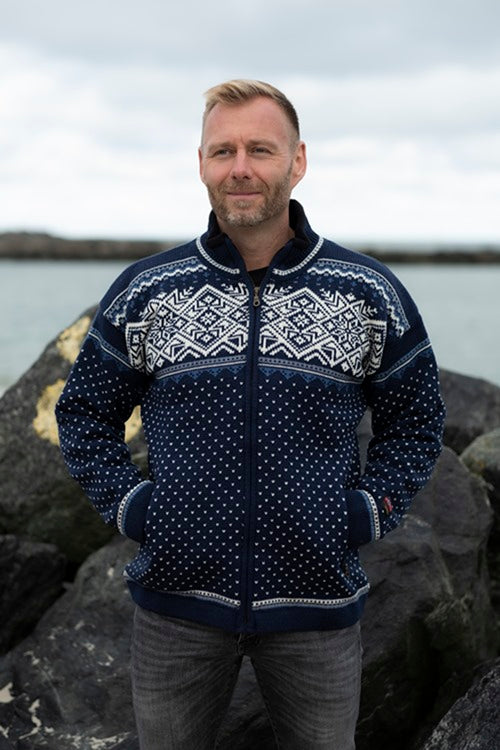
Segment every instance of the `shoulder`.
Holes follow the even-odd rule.
[[[378,278],[397,287],[402,287],[401,283],[393,271],[387,266],[378,260],[361,252],[347,248],[330,240],[325,239],[318,257],[317,262],[331,269],[337,269],[337,273],[345,272],[364,273],[367,278]]]
[[[196,243],[194,240],[170,249],[165,250],[137,261],[128,266],[117,278],[109,291],[121,289],[145,282],[149,280],[171,274],[180,273],[184,266],[188,267],[191,260],[198,260],[196,249]]]
[[[357,251],[349,249],[329,240],[325,240],[320,252],[308,272],[314,277],[332,280],[336,288],[376,305],[379,311],[382,307],[401,333],[409,327],[409,318],[413,318],[417,313],[415,304],[406,288],[391,269],[376,259]]]
[[[118,324],[123,321],[127,306],[135,300],[140,300],[151,296],[170,279],[184,276],[203,269],[203,265],[196,250],[196,240],[160,252],[134,262],[122,271],[105,294],[100,303],[100,310],[111,322]]]

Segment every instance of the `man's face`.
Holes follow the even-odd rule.
[[[235,105],[216,104],[206,118],[199,155],[201,178],[207,188],[210,202],[222,228],[228,227],[253,227],[288,214],[288,204],[291,192],[303,175],[306,167],[305,148],[303,143],[298,141],[295,133],[285,114],[278,104],[266,97],[257,97],[247,102]]]

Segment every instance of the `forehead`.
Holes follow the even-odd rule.
[[[213,142],[224,142],[237,139],[250,140],[269,139],[288,142],[294,137],[294,130],[284,110],[274,101],[267,97],[256,97],[246,102],[234,104],[217,103],[207,116],[205,122],[202,135],[202,141],[204,145]]]

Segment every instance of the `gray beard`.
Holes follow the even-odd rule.
[[[246,203],[242,203],[240,211],[236,201],[236,208],[229,210],[225,196],[217,191],[207,188],[210,202],[215,215],[230,226],[237,227],[251,227],[256,226],[280,214],[288,207],[290,196],[290,178],[292,166],[281,182],[274,186],[271,193],[264,195],[264,203],[257,209],[251,210],[245,209]],[[233,187],[247,187],[247,183],[235,183]]]

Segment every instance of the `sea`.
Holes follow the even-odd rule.
[[[112,282],[128,263],[124,261],[106,261],[0,260],[0,394],[16,381],[37,359],[47,344],[91,306],[97,303]],[[421,312],[440,367],[467,375],[485,379],[500,386],[500,265],[474,264],[439,264],[403,263],[391,267],[409,291]]]

